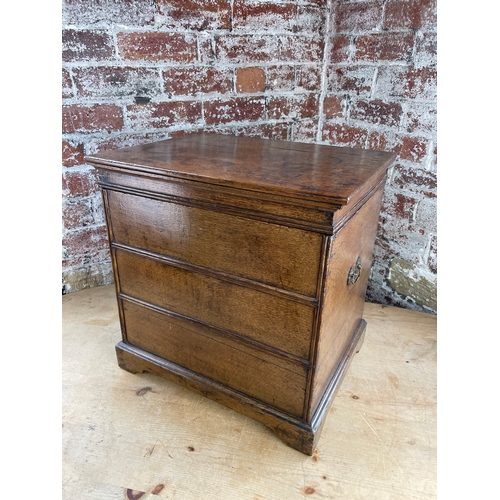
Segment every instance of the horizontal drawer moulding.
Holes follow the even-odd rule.
[[[265,293],[279,296],[286,299],[315,307],[318,307],[318,300],[314,298],[266,284],[218,270],[195,264],[175,258],[122,244],[115,242],[111,242],[111,248],[120,249],[176,267],[204,274],[218,279],[224,281],[248,288],[252,288]]]
[[[219,328],[201,321],[147,302],[135,297],[119,292],[118,296],[120,300],[128,301],[147,308],[162,314],[180,319],[190,323],[197,324],[209,329],[222,337],[226,337],[251,348],[280,358],[286,361],[293,363],[306,369],[310,369],[311,365],[309,361],[298,357],[286,352],[262,343],[241,335],[237,333]]]

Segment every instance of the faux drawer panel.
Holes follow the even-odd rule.
[[[172,317],[128,301],[123,301],[123,305],[127,342],[186,368],[248,395],[288,413],[300,418],[303,412],[306,380],[305,368],[281,359],[273,359],[273,355],[253,352],[250,347],[241,345],[222,336],[211,329],[182,319]]]
[[[221,280],[212,276],[174,266],[127,251],[115,248],[115,253],[121,292],[125,294],[219,328],[237,333],[304,359],[308,359],[315,307],[272,294]]]
[[[108,200],[111,217],[113,238],[117,242],[169,256],[271,285],[315,298],[321,247],[321,234],[306,231],[183,205],[156,200],[114,191],[108,191]]]
[[[209,209],[217,207],[217,211],[237,216],[285,225],[291,227],[317,231],[326,234],[332,234],[333,212],[343,206],[332,204],[330,200],[320,204],[301,198],[300,205],[286,196],[253,191],[218,185],[208,185],[201,182],[169,177],[165,179],[155,175],[149,176],[138,174],[123,173],[114,167],[98,165],[99,183],[103,189],[121,190],[142,196],[148,196],[166,201],[177,200],[182,204],[187,204]]]

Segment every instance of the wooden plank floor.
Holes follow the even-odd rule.
[[[363,349],[354,359],[326,420],[316,452],[311,458],[288,447],[263,425],[151,374],[131,374],[120,369],[116,362],[114,346],[121,338],[113,286],[104,286],[63,296],[63,500],[174,499],[249,499],[253,500],[284,499],[436,499],[436,316],[367,303],[364,316],[368,323]]]

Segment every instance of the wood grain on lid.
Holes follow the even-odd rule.
[[[133,171],[186,179],[254,191],[278,194],[290,197],[347,204],[355,192],[379,181],[395,159],[395,154],[379,151],[335,147],[331,146],[201,133],[197,133],[172,139],[100,153],[85,158],[90,164],[107,165]]]

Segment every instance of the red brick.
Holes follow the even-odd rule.
[[[287,91],[293,90],[294,86],[294,75],[295,71],[294,66],[284,65],[277,66],[267,66],[267,88],[270,90],[280,90]]]
[[[318,120],[304,119],[306,120],[300,120],[295,124],[294,141],[303,142],[316,142],[316,139],[318,127]]]
[[[265,88],[266,84],[266,79],[264,70],[262,68],[254,67],[247,67],[245,68],[238,68],[236,71],[236,90],[238,93],[251,92],[263,92]]]
[[[235,127],[234,134],[238,136],[238,135],[242,135],[248,137],[260,137],[265,139],[280,140],[288,140],[288,123],[277,123],[275,124],[263,124],[247,126]]]
[[[382,219],[380,236],[396,247],[398,252],[404,252],[412,263],[420,265],[421,253],[414,250],[417,249],[423,250],[429,243],[429,237],[435,234],[436,224],[436,201],[400,192],[396,192],[389,188],[386,191],[381,212]]]
[[[280,59],[285,61],[306,62],[315,62],[319,63],[322,59],[324,45],[323,38],[315,37],[308,37],[300,35],[294,36],[286,36],[280,37],[280,41],[281,45],[280,50]]]
[[[413,33],[399,33],[381,33],[359,36],[356,40],[355,60],[360,61],[370,61],[377,62],[382,60],[393,61],[408,61],[411,56],[413,48],[414,37]]]
[[[71,97],[73,96],[73,92],[72,83],[71,77],[69,73],[66,69],[62,69],[62,98],[66,98]]]
[[[432,100],[436,98],[437,80],[437,73],[436,69],[426,68],[417,69],[413,68],[404,68],[392,66],[390,67],[380,68],[377,80],[377,91],[391,96],[415,98]]]
[[[377,238],[375,242],[374,250],[375,250],[374,254],[376,255],[380,255],[380,253],[384,256],[388,256],[391,250],[391,247],[388,241],[383,240],[379,238]],[[381,215],[379,218],[379,229],[381,224],[385,223],[384,222],[384,217]],[[378,270],[379,274],[383,275],[387,274],[388,269],[386,269],[385,272],[381,272],[381,270]]]
[[[346,93],[360,95],[369,95],[372,89],[372,85],[375,69],[371,67],[345,66],[333,66],[329,68],[328,81],[328,90],[335,93]]]
[[[343,116],[343,98],[335,96],[331,96],[324,99],[323,109],[324,115],[328,118],[334,118]]]
[[[271,96],[268,103],[268,115],[270,119],[281,119],[287,117],[297,118],[298,117],[311,117],[317,114],[318,108],[317,96],[313,95],[314,96],[298,96],[294,97],[282,96]]]
[[[417,201],[415,197],[408,196],[404,194],[400,193],[393,193],[393,196],[388,196],[387,202],[384,206],[383,212],[386,214],[396,218],[402,219],[406,221],[410,221],[414,218]]]
[[[186,34],[159,32],[147,32],[143,33],[120,33],[117,35],[118,47],[120,54],[124,59],[131,60],[164,61],[168,61],[183,62],[187,63],[196,61],[197,55],[197,49],[196,38],[190,34]]]
[[[338,146],[358,148],[364,148],[368,134],[366,130],[362,128],[326,122],[323,126],[323,140],[328,141],[333,145]]]
[[[63,194],[65,198],[72,197],[79,197],[88,196],[99,191],[98,189],[96,173],[94,169],[82,170],[70,169],[63,172],[62,180],[63,184]]]
[[[389,145],[390,141],[388,137],[385,133],[375,131],[370,133],[368,140],[367,148],[373,150],[389,151]]]
[[[359,100],[351,107],[350,117],[353,119],[365,121],[369,123],[390,126],[398,126],[401,120],[402,108],[399,103],[387,103],[380,100],[367,101],[363,100]]]
[[[383,219],[383,224],[381,225],[380,236],[385,240],[390,241],[393,245],[397,245],[397,249],[406,248],[409,250],[415,245],[414,241],[410,242],[408,236],[414,231],[414,227],[409,219],[403,219],[390,214],[388,214]],[[390,209],[389,202],[384,201],[382,208],[382,213],[387,214],[386,209]]]
[[[437,176],[435,172],[430,172],[422,169],[403,166],[397,163],[394,168],[394,173],[392,183],[395,187],[430,198],[437,198]]]
[[[109,60],[113,58],[113,44],[111,36],[107,33],[103,31],[91,30],[78,30],[68,29],[62,31],[62,58],[63,62],[97,60]]]
[[[417,132],[432,133],[436,131],[437,125],[437,111],[435,107],[431,107],[425,106],[419,103],[405,113],[405,127],[408,132]]]
[[[338,36],[334,36],[332,40],[330,56],[330,61],[334,63],[347,61],[349,57],[350,51],[350,39],[346,36],[340,35]]]
[[[335,28],[337,32],[356,32],[373,30],[377,28],[382,19],[382,1],[367,1],[369,2],[347,3],[342,3],[336,2],[335,15]]]
[[[395,28],[421,28],[435,25],[437,20],[436,9],[436,0],[389,0],[386,4],[384,19],[384,28],[388,29]]]
[[[151,97],[159,94],[161,90],[160,81],[157,70],[146,68],[120,67],[114,66],[105,66],[103,67],[89,67],[77,68],[73,69],[75,82],[79,95],[85,97],[109,97],[113,98],[125,96],[147,96]]]
[[[93,0],[90,2],[79,0],[65,0],[62,3],[63,25],[90,25],[98,23],[127,25],[132,26],[153,26],[156,2],[140,0]]]
[[[162,128],[173,125],[177,125],[180,123],[194,123],[201,120],[201,103],[197,101],[167,101],[159,103],[137,104],[127,106],[127,112],[132,128],[137,129],[146,128]]]
[[[198,36],[199,60],[200,63],[205,64],[213,64],[215,60],[215,56],[214,41],[211,35],[204,33],[200,33]]]
[[[192,67],[188,68],[169,68],[163,72],[164,86],[165,92],[172,95],[191,95],[214,92],[225,93],[231,91],[232,85],[232,75],[230,71],[231,70],[211,67]]]
[[[86,252],[83,254],[72,255],[68,248],[63,247],[63,256],[62,265],[63,273],[65,270],[67,275],[71,275],[71,271],[75,269],[81,270],[84,269],[86,273],[91,276],[96,270],[100,271],[99,267],[102,266],[105,261],[109,261],[110,255],[109,250],[109,246],[104,245],[103,247],[95,248]],[[71,286],[70,290],[75,292],[72,285]],[[63,290],[65,290],[67,285],[64,285]],[[96,283],[93,279],[91,282]],[[67,291],[63,292],[63,294],[68,292]]]
[[[399,154],[400,159],[408,160],[414,162],[419,162],[423,160],[426,155],[427,146],[428,140],[424,138],[419,137],[401,136],[396,137],[396,144],[394,151]]]
[[[318,65],[311,66],[309,65],[297,65],[295,70],[296,88],[306,90],[318,92],[318,90],[321,86],[321,74],[322,68]]]
[[[241,121],[245,120],[252,121],[264,118],[265,107],[263,99],[244,98],[244,97],[225,100],[217,100],[204,103],[205,115],[206,124],[213,124],[226,123],[234,121]]]
[[[92,208],[92,204],[89,198],[82,198],[84,199],[79,199],[68,201],[64,204],[62,212],[63,229],[67,231],[95,224],[95,222]]]
[[[278,44],[276,36],[264,35],[227,35],[216,38],[216,55],[218,60],[224,62],[242,63],[251,62],[272,61],[278,59]]]
[[[231,9],[229,0],[156,0],[159,12],[165,16],[164,23],[167,27],[181,27],[187,29],[203,30],[226,29],[230,28],[230,21]]]
[[[297,17],[296,32],[302,32],[315,33],[321,35],[323,34],[326,23],[326,9],[321,7],[313,6],[297,6]]]
[[[251,4],[246,0],[235,0],[233,8],[233,27],[237,29],[258,30],[273,29],[281,32],[286,31],[292,31],[295,25],[296,9],[294,4],[277,4],[271,1],[260,2],[255,4]]]
[[[73,143],[69,141],[63,140],[62,143],[62,165],[67,167],[84,164],[85,163],[84,156],[84,147],[83,143]]]
[[[123,119],[121,107],[110,104],[100,104],[88,106],[74,104],[69,106],[63,106],[62,115],[62,129],[64,133],[70,133],[80,131],[115,130],[120,130],[123,126]]]
[[[412,197],[401,193],[396,194],[392,193],[384,199],[382,208],[383,222],[381,226],[380,234],[381,238],[389,242],[393,248],[400,254],[405,253],[407,259],[420,267],[421,253],[414,250],[416,249],[423,250],[428,244],[430,235],[426,226],[422,225],[423,219],[417,220],[417,213],[422,205],[422,201]],[[433,225],[431,221],[429,225]]]
[[[414,63],[416,68],[429,67],[435,67],[437,64],[437,34],[432,32],[423,32],[419,31],[416,36],[416,47],[414,59]]]
[[[100,262],[109,256],[109,246],[107,233],[105,225],[98,227],[93,227],[67,233],[63,238],[62,242],[63,246],[63,267],[75,266],[79,266],[83,264],[87,264],[91,261]]]

